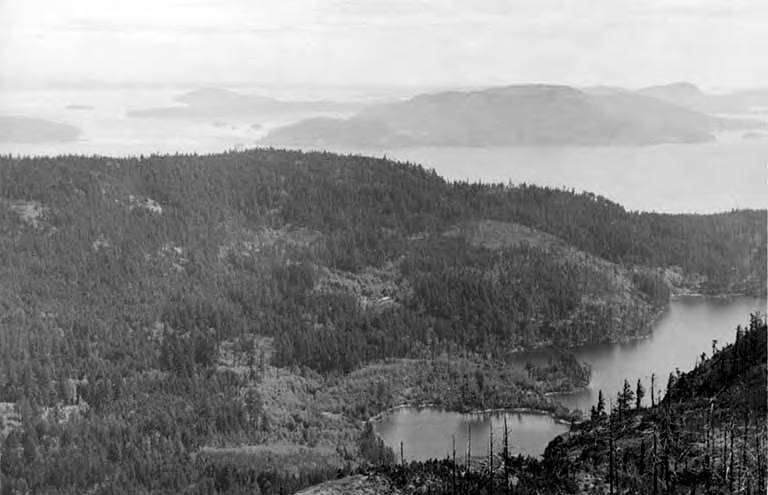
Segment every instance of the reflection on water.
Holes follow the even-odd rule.
[[[750,313],[757,311],[765,312],[766,301],[748,297],[726,298],[702,297],[683,297],[672,300],[668,309],[655,324],[653,332],[648,339],[622,344],[588,345],[575,350],[576,358],[592,365],[592,381],[588,389],[572,394],[563,394],[555,396],[568,407],[586,411],[597,402],[598,390],[603,390],[606,397],[614,399],[622,386],[624,378],[629,379],[633,389],[638,378],[644,382],[644,386],[649,390],[651,372],[656,374],[657,389],[665,387],[669,373],[678,368],[683,372],[694,366],[697,358],[705,351],[710,356],[713,340],[717,340],[720,346],[734,341],[736,325],[748,323]],[[650,393],[646,400],[650,403]]]
[[[666,384],[668,374],[676,368],[686,370],[692,367],[702,352],[711,353],[712,341],[717,340],[719,346],[732,342],[735,337],[735,329],[738,324],[747,325],[750,312],[765,312],[766,300],[746,297],[724,298],[702,297],[681,297],[673,300],[668,309],[655,324],[653,333],[648,339],[624,344],[610,344],[585,346],[575,350],[577,358],[590,364],[593,370],[592,381],[588,389],[574,394],[562,394],[554,396],[569,408],[587,410],[596,402],[598,391],[602,389],[607,398],[614,398],[622,386],[625,377],[634,385],[639,377],[649,389],[651,372],[656,374],[658,391]],[[467,433],[470,429],[473,456],[487,455],[490,429],[494,431],[494,450],[500,448],[503,435],[503,413],[471,415],[449,412],[428,408],[401,408],[384,417],[376,423],[376,430],[390,447],[398,453],[402,441],[406,460],[421,460],[429,458],[443,458],[451,452],[451,438],[455,435],[457,458],[466,456]],[[568,426],[557,422],[550,416],[528,413],[506,413],[512,453],[524,453],[536,456],[541,455],[551,439],[568,430]]]
[[[503,444],[504,420],[504,413],[465,414],[443,411],[432,408],[400,408],[375,423],[375,429],[388,445],[399,454],[400,442],[403,443],[404,456],[406,460],[423,460],[431,458],[444,458],[451,455],[452,440],[455,436],[457,459],[464,459],[467,452],[468,431],[471,436],[471,451],[473,457],[488,455],[490,431],[493,427],[494,451],[500,452]],[[569,426],[558,422],[548,415],[524,412],[506,412],[511,455],[520,453],[535,456],[541,455],[551,439],[569,430]]]

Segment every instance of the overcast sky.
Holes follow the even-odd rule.
[[[684,80],[709,88],[768,86],[768,0],[285,0],[0,0],[0,80],[17,84],[78,83],[162,83],[209,84],[234,82],[318,86],[478,86],[524,82],[554,82],[584,85],[601,84],[636,86]]]

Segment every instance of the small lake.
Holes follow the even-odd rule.
[[[668,308],[655,324],[653,332],[647,339],[621,344],[589,345],[574,349],[577,359],[592,365],[592,382],[586,390],[571,394],[560,394],[556,396],[567,408],[588,411],[597,401],[599,390],[603,390],[606,399],[614,399],[623,385],[624,377],[629,380],[634,390],[637,379],[641,379],[646,389],[650,388],[651,373],[656,373],[656,389],[661,390],[665,388],[669,373],[678,368],[683,372],[693,368],[702,351],[711,356],[712,340],[718,340],[718,347],[735,341],[736,325],[748,325],[750,313],[757,311],[766,313],[766,301],[758,298],[744,297],[727,298],[687,296],[673,299]],[[650,394],[647,393],[645,401],[650,403]]]
[[[597,401],[598,391],[602,389],[607,398],[615,398],[626,376],[634,387],[639,377],[649,389],[651,372],[656,374],[659,391],[665,386],[668,374],[678,366],[682,372],[691,369],[703,351],[711,355],[712,340],[716,339],[720,347],[735,340],[735,326],[748,324],[749,314],[756,311],[766,312],[766,300],[747,297],[726,298],[687,296],[673,299],[668,308],[655,323],[653,333],[648,339],[622,344],[591,345],[575,349],[577,359],[590,364],[593,370],[592,381],[588,389],[572,394],[559,394],[553,397],[569,408],[587,410]],[[487,455],[490,429],[494,431],[494,451],[502,446],[504,413],[464,414],[444,411],[432,408],[399,408],[375,423],[376,431],[398,455],[402,441],[406,460],[422,460],[430,458],[443,458],[451,452],[452,435],[456,440],[457,458],[463,459],[466,454],[467,438],[470,431],[473,456]],[[552,438],[567,431],[569,427],[544,414],[506,412],[512,454],[523,453],[535,456],[540,456]],[[644,402],[648,404],[650,399],[648,394]]]
[[[510,452],[513,456],[519,453],[535,456],[540,456],[551,439],[569,430],[569,425],[557,422],[550,415],[525,412],[501,412],[470,414],[455,413],[433,408],[416,408],[406,407],[397,409],[374,424],[377,432],[399,457],[400,442],[403,443],[404,456],[406,460],[425,460],[431,458],[444,458],[451,455],[452,447],[452,439],[455,435],[457,459],[465,460],[467,451],[467,440],[471,435],[471,452],[473,457],[488,456],[490,432],[493,428],[494,452],[500,452],[503,444],[504,417],[506,413]]]

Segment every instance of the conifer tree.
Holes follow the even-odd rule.
[[[615,477],[614,476],[615,469],[614,452],[614,442],[613,419],[613,413],[609,417],[609,471],[608,475],[609,481],[609,494],[612,495],[614,494]]]
[[[623,420],[623,415],[628,411],[631,404],[634,398],[634,394],[627,379],[625,379],[622,391],[618,393],[617,400],[617,410],[619,414],[619,421]]]
[[[605,408],[605,401],[602,390],[599,390],[597,408],[596,412],[598,418],[602,418],[604,417],[606,413]]]
[[[642,399],[644,398],[645,394],[645,390],[642,384],[640,379],[638,379],[637,382],[635,394],[636,402],[636,408],[639,409],[642,407]]]

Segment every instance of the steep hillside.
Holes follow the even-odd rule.
[[[632,388],[625,400],[628,404],[621,411],[622,397],[616,400],[617,407],[610,416],[594,413],[592,420],[580,425],[558,445],[567,460],[571,478],[584,490],[595,490],[599,493],[608,493],[612,484],[614,493],[764,493],[766,489],[766,443],[768,436],[766,425],[766,324],[754,315],[748,328],[737,330],[735,342],[708,357],[702,353],[702,361],[690,372],[669,376],[667,394],[660,403],[652,407],[638,401],[640,408],[632,403],[637,400]]]
[[[182,155],[113,159],[104,157],[0,158],[0,401],[3,405],[2,476],[18,490],[70,492],[178,492],[181,486],[207,486],[228,471],[216,462],[244,454],[284,467],[283,459],[306,458],[305,482],[359,461],[360,420],[402,401],[437,402],[453,409],[526,405],[563,414],[543,393],[582,385],[588,373],[566,353],[539,369],[527,370],[509,360],[509,354],[524,347],[631,338],[642,334],[653,312],[667,304],[671,268],[706,291],[764,291],[766,220],[765,211],[739,211],[715,216],[633,214],[602,197],[537,187],[449,183],[421,167],[370,158],[266,149],[209,156]],[[278,471],[260,478],[259,486],[299,488]]]
[[[567,86],[519,85],[469,92],[451,92],[420,95],[406,101],[367,107],[350,119],[319,119],[301,122],[274,131],[265,139],[265,143],[306,145],[369,146],[376,147],[422,145],[446,146],[559,145],[639,145],[669,142],[695,142],[713,139],[712,133],[721,126],[718,119],[668,103],[662,100],[628,92],[589,94]]]

